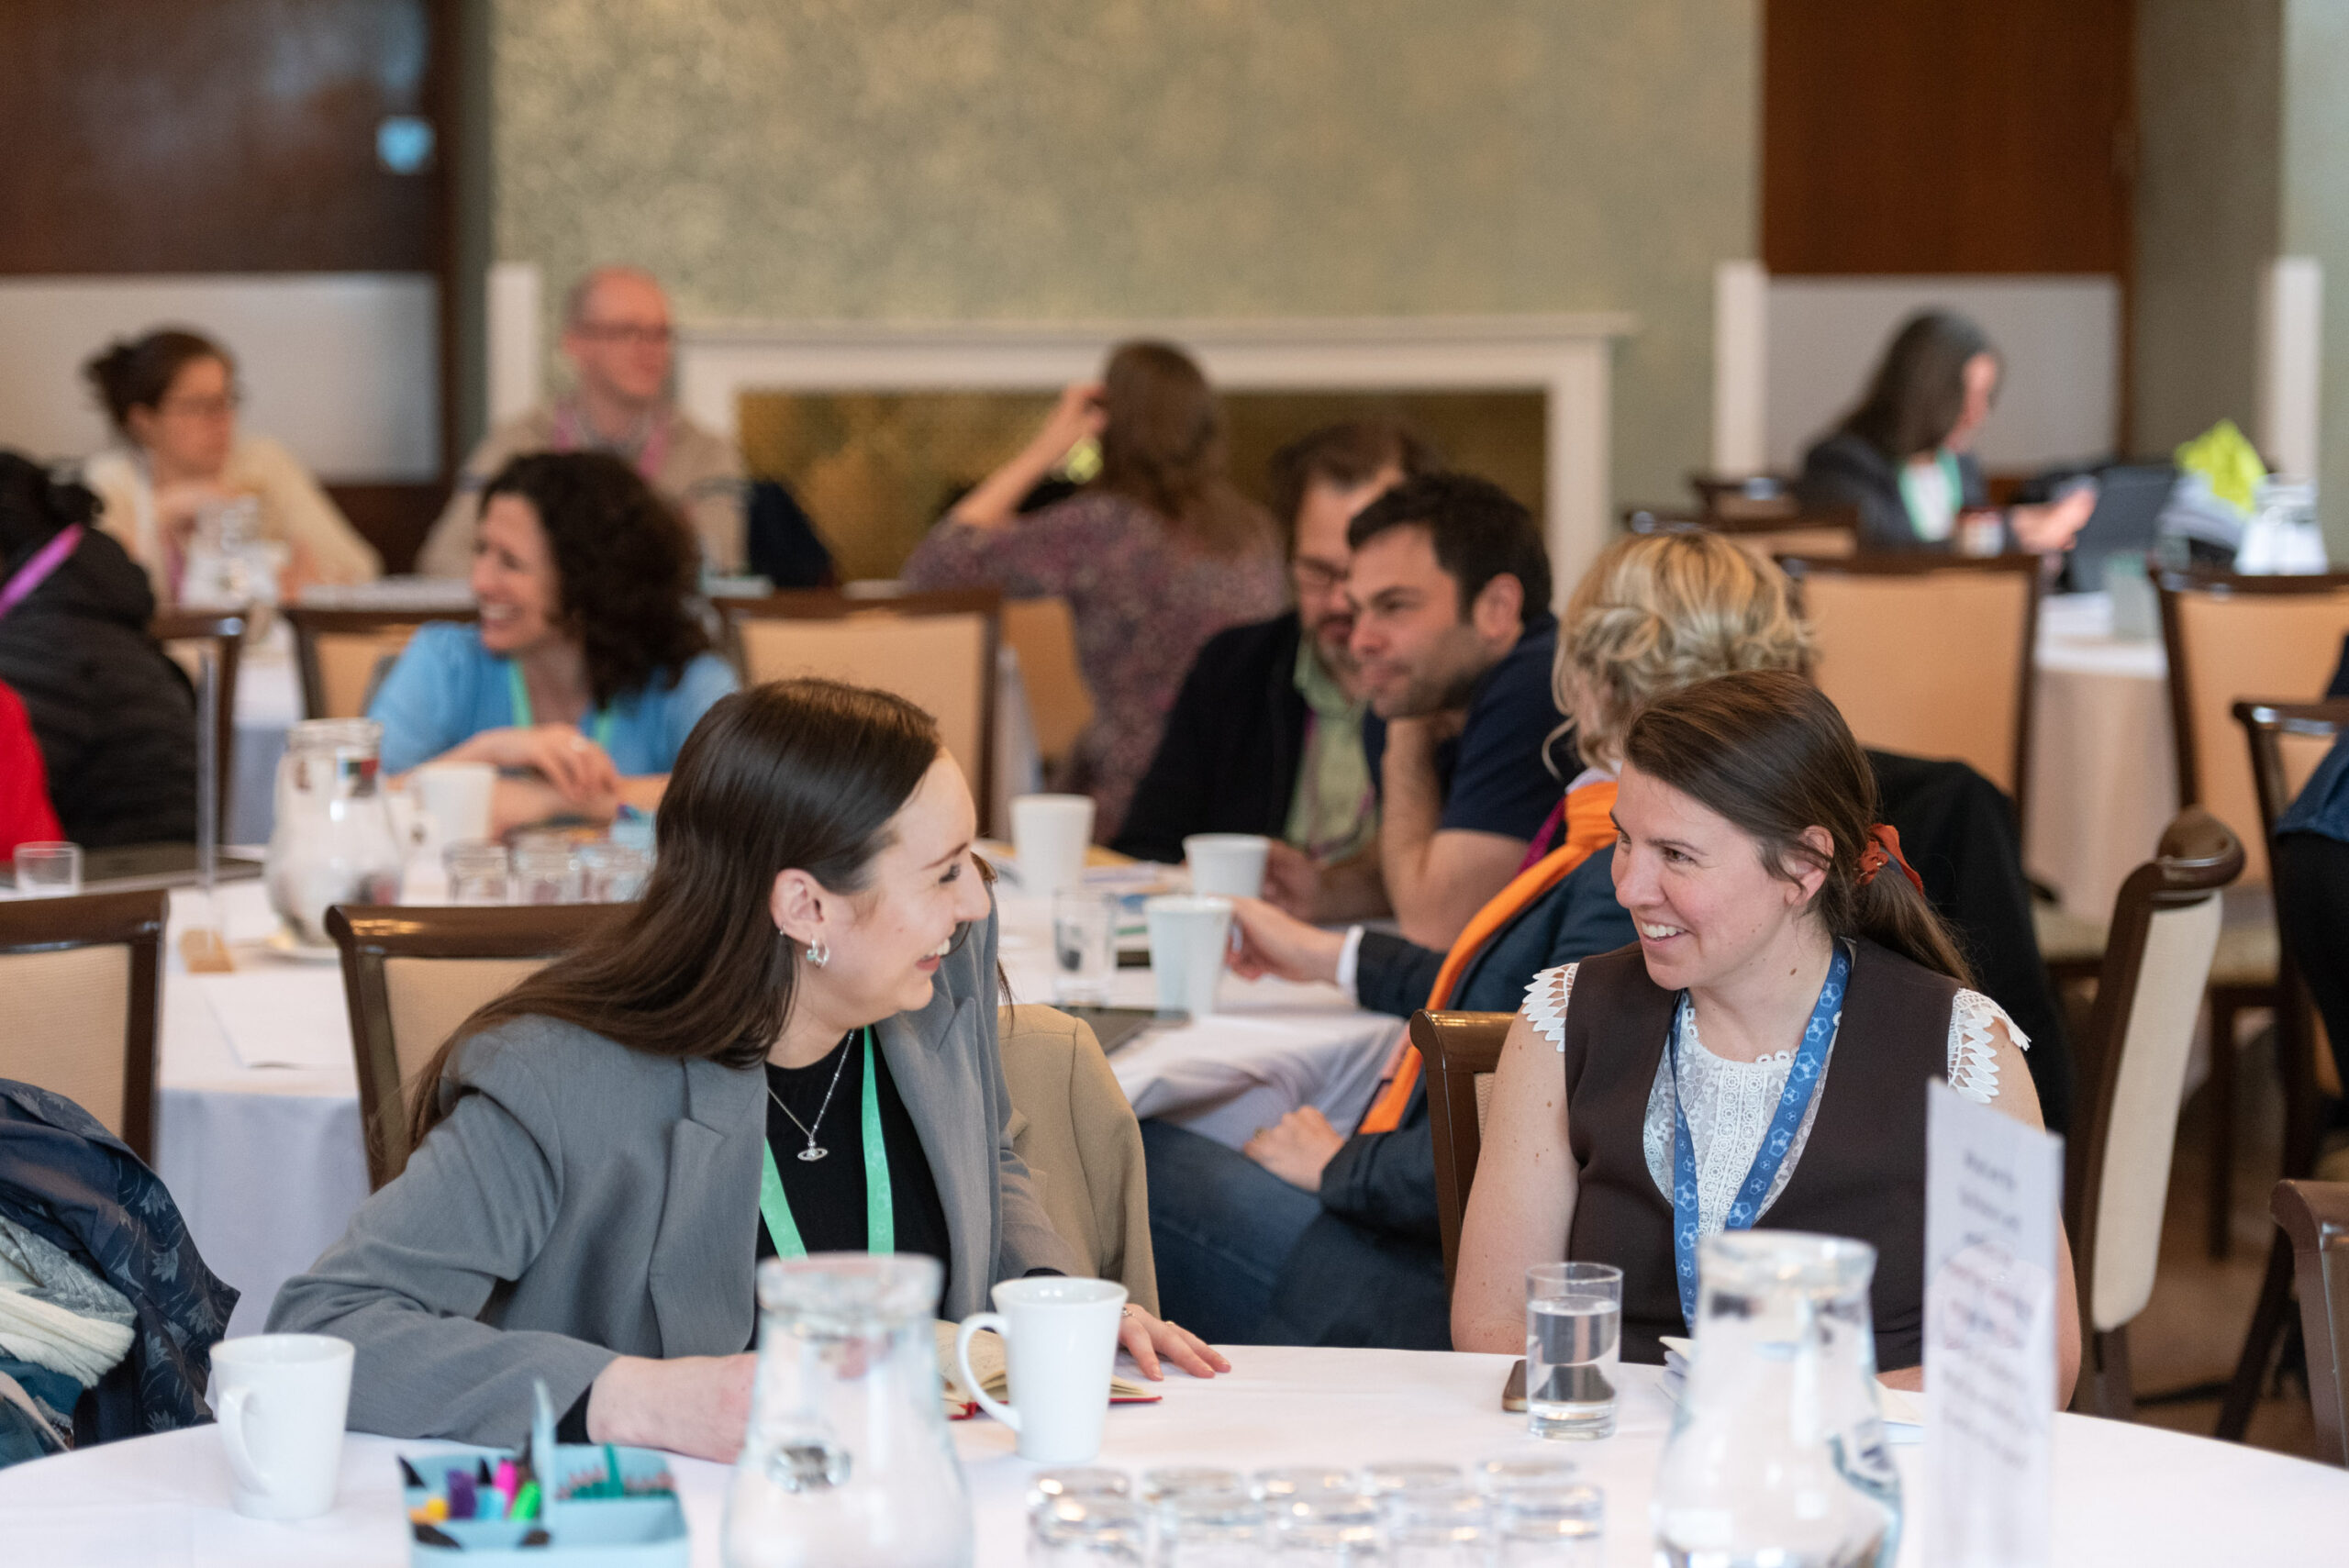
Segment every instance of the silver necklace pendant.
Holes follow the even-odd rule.
[[[795,1154],[796,1160],[806,1162],[813,1162],[828,1157],[829,1151],[825,1148],[812,1144]]]

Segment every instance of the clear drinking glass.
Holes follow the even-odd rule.
[[[1605,1498],[1602,1489],[1587,1485],[1516,1488],[1493,1502],[1497,1568],[1599,1568],[1604,1560]]]
[[[1545,1456],[1512,1456],[1489,1459],[1476,1466],[1473,1478],[1477,1490],[1488,1496],[1497,1498],[1520,1489],[1553,1489],[1575,1484],[1579,1475],[1579,1467],[1570,1459]]]
[[[1463,1481],[1462,1469],[1455,1463],[1430,1461],[1389,1461],[1364,1465],[1359,1478],[1359,1490],[1375,1497],[1398,1492],[1459,1486]]]
[[[1271,1505],[1295,1497],[1362,1496],[1358,1472],[1340,1467],[1322,1465],[1300,1465],[1264,1469],[1252,1474],[1249,1488],[1254,1496]]]
[[[522,905],[569,905],[582,902],[581,873],[576,852],[567,840],[550,835],[525,837],[513,851],[513,902]]]
[[[1393,1568],[1488,1568],[1491,1542],[1487,1500],[1476,1492],[1457,1483],[1447,1485],[1424,1485],[1391,1490],[1382,1499]]]
[[[1031,1479],[1027,1498],[1031,1511],[1049,1501],[1064,1497],[1131,1496],[1132,1482],[1124,1471],[1100,1466],[1069,1466],[1041,1470]]]
[[[574,855],[581,877],[581,901],[592,904],[633,902],[640,896],[650,868],[649,857],[636,848],[608,840],[579,845]]]
[[[1528,1428],[1534,1436],[1557,1439],[1598,1439],[1615,1430],[1617,1389],[1620,1380],[1621,1271],[1611,1265],[1571,1262],[1536,1265],[1526,1274],[1526,1340]]]
[[[18,844],[14,851],[14,877],[17,892],[23,897],[48,897],[78,895],[83,888],[83,851],[79,845],[65,841],[30,841]]]
[[[448,899],[452,906],[502,906],[511,902],[510,861],[506,846],[495,842],[472,841],[449,845],[441,854],[448,882]]]
[[[1839,1238],[1767,1229],[1718,1233],[1701,1242],[1695,1351],[1659,1470],[1650,1511],[1659,1558],[1676,1568],[1700,1563],[1774,1562],[1790,1568],[1859,1568],[1890,1564],[1897,1557],[1902,1516],[1898,1477],[1887,1449],[1877,1401],[1869,1288],[1876,1256],[1866,1244]]]
[[[1055,966],[1053,995],[1056,1002],[1107,1005],[1116,972],[1116,922],[1118,905],[1115,896],[1069,888],[1052,895],[1052,945]]]
[[[1155,1568],[1263,1568],[1269,1560],[1269,1529],[1264,1506],[1242,1490],[1224,1488],[1176,1491],[1154,1504],[1156,1547]]]
[[[1095,1492],[1083,1496],[1053,1496],[1030,1510],[1027,1560],[1031,1568],[1142,1568],[1149,1555],[1144,1509],[1130,1496]]]
[[[1379,1503],[1349,1489],[1296,1493],[1265,1505],[1273,1526],[1271,1540],[1273,1562],[1282,1568],[1357,1568],[1385,1562],[1384,1529]]]
[[[1244,1477],[1237,1471],[1211,1466],[1165,1466],[1143,1471],[1140,1477],[1140,1495],[1148,1503],[1155,1504],[1178,1496],[1198,1494],[1239,1494],[1246,1496],[1248,1490]]]

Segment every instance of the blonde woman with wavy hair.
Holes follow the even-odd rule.
[[[1632,713],[1654,696],[1696,681],[1747,669],[1802,670],[1810,644],[1782,573],[1718,537],[1692,534],[1620,539],[1578,584],[1564,615],[1554,679],[1559,706],[1574,716],[1586,769],[1564,790],[1561,808],[1512,883],[1476,915],[1448,953],[1377,932],[1319,930],[1256,900],[1238,906],[1244,947],[1232,963],[1241,973],[1339,983],[1368,1008],[1404,1017],[1423,1006],[1512,1011],[1537,972],[1632,943],[1636,932],[1613,895],[1608,866],[1617,761]],[[1155,1256],[1168,1310],[1214,1341],[1450,1346],[1425,1092],[1416,1052],[1408,1051],[1351,1137],[1308,1106],[1262,1130],[1239,1152],[1165,1123],[1145,1122]]]

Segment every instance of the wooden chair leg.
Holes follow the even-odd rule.
[[[2111,1419],[2132,1421],[2137,1418],[2127,1345],[2126,1324],[2110,1330],[2091,1332],[2086,1349],[2089,1359],[2092,1393],[2088,1412]]]
[[[2235,1045],[2236,1005],[2225,993],[2212,991],[2209,996],[2210,1021],[2210,1161],[2208,1177],[2207,1252],[2212,1260],[2224,1260],[2231,1250],[2232,1181],[2235,1155],[2236,1080],[2240,1064]]]
[[[2214,1435],[2223,1440],[2243,1440],[2292,1305],[2291,1289],[2295,1261],[2289,1239],[2280,1229],[2275,1234],[2260,1297],[2233,1374],[2222,1403]]]

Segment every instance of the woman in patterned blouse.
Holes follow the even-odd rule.
[[[1115,835],[1134,789],[1152,760],[1171,706],[1201,644],[1222,628],[1279,613],[1286,596],[1277,530],[1268,514],[1241,495],[1225,477],[1226,446],[1221,415],[1202,372],[1182,350],[1163,342],[1130,342],[1114,350],[1101,382],[1073,384],[1029,446],[965,495],[908,560],[902,578],[915,588],[996,586],[1013,598],[1062,595],[1071,602],[1080,662],[1097,712],[1052,784],[1097,800],[1096,837],[1105,842]],[[1100,472],[1079,493],[1029,515],[1018,513],[1019,501],[1088,438],[1100,442]]]

